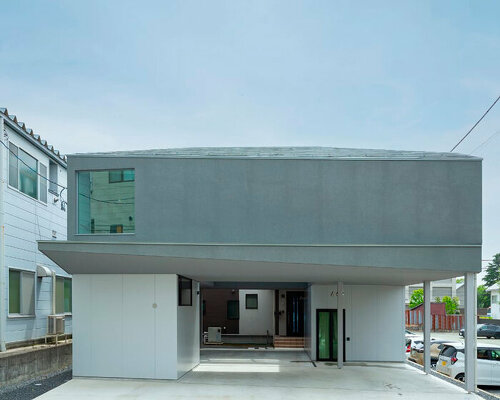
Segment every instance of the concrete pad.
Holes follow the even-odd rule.
[[[201,364],[177,381],[163,381],[77,378],[39,397],[40,400],[85,399],[105,400],[130,399],[224,399],[228,400],[273,399],[365,399],[476,399],[480,396],[466,393],[463,389],[422,372],[403,363],[348,363],[343,369],[338,370],[335,363],[317,363],[314,368],[304,351],[263,350],[241,350],[212,349],[201,351]]]

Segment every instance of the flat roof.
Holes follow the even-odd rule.
[[[399,150],[366,149],[323,147],[192,147],[188,148],[179,148],[123,151],[84,153],[77,153],[69,156],[74,157],[84,157],[123,158],[127,157],[148,158],[202,158],[239,159],[325,159],[390,160],[471,160],[478,161],[482,158],[464,154],[445,152],[409,151]]]

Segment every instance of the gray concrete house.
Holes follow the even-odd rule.
[[[466,313],[468,331],[473,332],[475,301],[475,274],[481,270],[481,159],[462,154],[311,147],[282,147],[274,148],[195,148],[84,154],[76,154],[68,157],[68,239],[60,242],[39,241],[39,249],[73,276],[74,376],[90,376],[177,379],[198,364],[200,351],[200,287],[276,290],[292,287],[301,292],[293,301],[297,333],[303,328],[305,350],[312,360],[336,361],[340,368],[344,361],[404,361],[404,286],[425,282],[426,357],[429,357],[430,282],[465,275],[468,298]],[[466,352],[468,385],[474,385],[474,334],[469,334]]]

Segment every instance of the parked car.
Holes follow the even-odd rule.
[[[405,351],[407,355],[409,354],[411,349],[412,343],[412,339],[419,338],[422,336],[408,330],[405,330]]]
[[[441,350],[447,345],[452,344],[448,341],[444,340],[438,340],[432,339],[430,342],[431,364],[432,367],[435,367],[439,357]],[[408,359],[419,364],[423,366],[424,364],[424,346],[423,341],[416,341],[414,346],[411,349]],[[457,342],[453,344],[461,344]]]
[[[477,337],[496,338],[500,338],[500,326],[491,324],[478,324],[477,327]],[[461,329],[459,333],[460,336],[465,337],[465,330]]]
[[[500,346],[494,345],[478,345],[477,350],[477,385],[500,385]],[[436,370],[448,376],[461,381],[465,381],[465,362],[464,345],[455,343],[446,343],[439,355],[438,361],[436,365]]]

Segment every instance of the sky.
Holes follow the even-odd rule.
[[[500,1],[409,1],[188,1],[55,1],[19,0],[2,3],[0,31],[0,104],[64,153],[197,146],[321,146],[440,151],[449,151],[500,94]],[[456,151],[483,157],[483,260],[500,251],[500,102]]]

